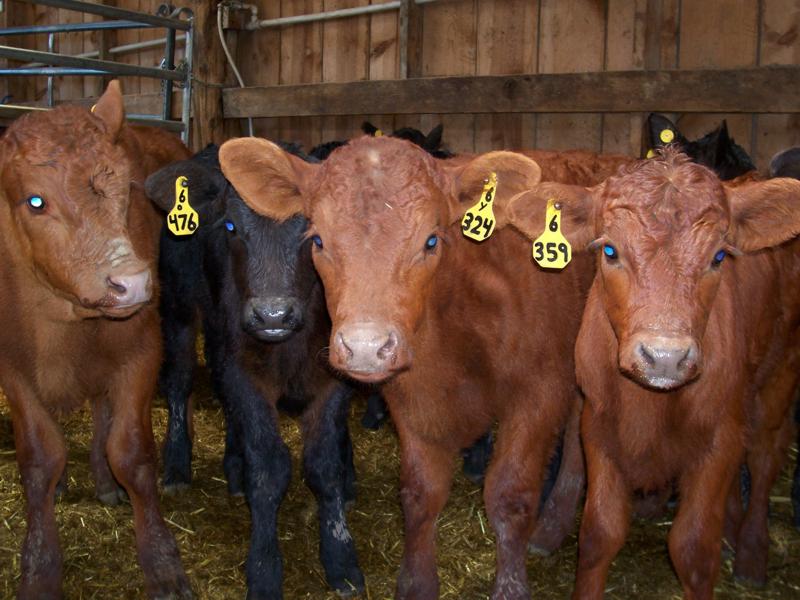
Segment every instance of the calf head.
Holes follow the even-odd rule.
[[[532,238],[542,233],[546,201],[553,197],[562,207],[563,231],[577,251],[586,246],[599,252],[597,279],[592,294],[598,294],[617,339],[619,368],[642,385],[659,390],[670,390],[688,383],[701,373],[703,362],[702,341],[724,270],[731,267],[726,257],[778,245],[800,232],[800,181],[777,179],[726,188],[709,169],[690,162],[687,156],[669,148],[654,159],[638,163],[591,189],[545,183],[511,200],[507,220]]]
[[[521,155],[505,152],[484,154],[461,166],[442,165],[410,142],[386,137],[360,138],[341,148],[320,166],[301,162],[266,140],[247,138],[229,141],[220,148],[220,163],[225,174],[251,208],[280,221],[302,213],[308,220],[308,236],[313,244],[313,261],[323,281],[332,324],[331,365],[362,381],[378,382],[410,366],[412,359],[412,339],[421,322],[440,260],[467,240],[455,239],[452,226],[478,198],[491,171],[497,173],[496,215],[502,202],[539,181],[540,170],[536,164]]]
[[[174,187],[177,176],[187,176],[192,203],[199,212],[203,235],[215,236],[219,242],[214,248],[226,248],[231,263],[220,262],[230,266],[241,303],[239,308],[242,328],[256,339],[273,342],[282,341],[303,327],[306,310],[318,281],[311,259],[310,242],[305,236],[307,222],[300,216],[281,222],[257,214],[244,203],[219,170],[218,147],[210,146],[191,159],[172,164],[151,175],[146,182],[146,190],[149,197],[165,210],[169,210],[174,202]]]
[[[11,239],[22,259],[50,291],[76,304],[84,315],[129,316],[150,299],[152,294],[151,265],[136,254],[130,237],[129,208],[131,187],[137,185],[134,165],[118,141],[124,120],[124,109],[118,82],[112,81],[91,112],[85,108],[66,106],[51,111],[30,113],[17,120],[0,140],[0,193],[5,224],[3,235]]]
[[[650,147],[655,149],[664,147],[669,144],[665,139],[672,139],[672,143],[681,151],[685,153],[694,161],[711,169],[723,180],[731,180],[751,171],[755,171],[755,167],[746,151],[730,137],[725,119],[718,127],[701,138],[691,141],[682,135],[675,124],[661,114],[651,113],[647,120],[647,128],[650,139]],[[665,131],[671,132],[671,137],[662,137]]]

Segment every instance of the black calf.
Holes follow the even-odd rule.
[[[351,388],[333,376],[323,355],[331,331],[322,286],[312,265],[309,242],[303,237],[308,223],[299,216],[280,224],[251,212],[220,173],[216,147],[211,146],[188,161],[178,162],[152,175],[146,182],[147,195],[164,209],[172,208],[176,176],[188,177],[190,203],[199,214],[200,226],[192,236],[179,238],[166,232],[162,238],[161,261],[165,361],[160,384],[169,404],[170,420],[164,454],[166,490],[190,484],[191,441],[188,432],[186,410],[194,366],[196,315],[201,317],[213,387],[225,410],[227,431],[224,467],[231,493],[245,493],[252,515],[251,543],[247,561],[248,598],[282,598],[282,561],[277,538],[277,512],[290,480],[291,463],[288,450],[279,434],[276,406],[288,406],[300,415],[304,439],[303,463],[305,479],[318,501],[320,526],[320,555],[329,586],[344,595],[362,591],[364,583],[344,513],[345,505],[354,499],[354,473],[347,417]]]

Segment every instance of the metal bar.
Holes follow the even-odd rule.
[[[176,31],[171,29],[167,31],[165,54],[164,58],[165,62],[164,68],[171,70],[175,70],[174,59],[176,36]],[[162,115],[162,119],[170,119],[172,110],[172,81],[168,80],[163,80],[162,85],[163,100]]]
[[[185,56],[186,68],[186,77],[183,90],[181,122],[182,121],[184,128],[181,137],[185,145],[190,147],[190,137],[191,131],[190,124],[193,76],[193,57],[194,43],[193,14],[189,18],[190,28],[186,34]]]
[[[360,6],[317,13],[263,20],[249,23],[245,26],[246,30],[253,30],[330,20],[355,16],[386,12],[399,9],[401,5],[400,0],[396,0],[380,4]],[[415,4],[420,5],[429,4],[437,0],[414,0]]]
[[[116,20],[114,21],[101,21],[82,23],[55,24],[51,25],[19,26],[0,29],[0,37],[4,36],[34,34],[62,33],[69,32],[79,32],[99,30],[120,29],[152,28],[152,25],[139,23],[127,20]]]
[[[159,39],[144,41],[113,47],[108,50],[109,54],[113,55],[120,54],[162,46],[166,44],[167,38],[159,38]],[[99,49],[74,55],[77,58],[96,58],[100,56]],[[22,66],[25,68],[41,66],[43,63],[29,63]],[[176,36],[176,42],[184,42],[187,37],[183,34]]]
[[[179,19],[155,16],[105,5],[82,2],[75,0],[19,0],[28,3],[48,6],[98,15],[110,18],[124,19],[159,27],[178,29],[184,31],[188,30],[190,26],[187,22]]]
[[[169,79],[177,81],[187,80],[187,74],[153,67],[146,67],[93,59],[89,59],[66,56],[45,52],[22,49],[0,45],[0,57],[23,61],[32,61],[59,66],[63,66],[96,69],[112,74],[120,75],[139,76],[161,79]]]
[[[91,69],[70,68],[50,67],[42,66],[44,67],[0,68],[0,75],[9,76],[81,76],[108,75],[106,71]],[[53,106],[48,101],[48,105]]]
[[[54,106],[54,80],[52,74],[49,74],[47,81],[47,104],[50,108]],[[48,33],[48,51],[54,54],[55,50],[55,33]]]

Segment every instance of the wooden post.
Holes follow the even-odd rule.
[[[412,0],[401,0],[401,5],[399,13],[399,44],[400,78],[412,78],[421,76],[422,9]]]
[[[216,4],[200,0],[191,0],[190,5],[194,14],[194,40],[191,139],[191,149],[197,152],[210,143],[222,143],[224,139],[222,104],[222,89],[225,81],[226,69],[225,57],[216,32]]]

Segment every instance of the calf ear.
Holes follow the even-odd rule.
[[[171,210],[175,202],[175,181],[180,176],[185,176],[188,181],[190,203],[195,209],[199,209],[208,202],[217,197],[221,190],[219,184],[225,182],[219,173],[215,176],[208,172],[208,166],[200,165],[194,160],[184,160],[166,166],[150,175],[145,182],[145,192],[148,198],[160,208],[166,211]]]
[[[125,117],[124,104],[122,95],[120,85],[118,80],[111,80],[105,91],[98,100],[91,110],[94,115],[100,119],[106,132],[112,139],[116,139],[122,127]]]
[[[651,113],[647,119],[647,129],[649,137],[649,148],[654,149],[663,147],[667,144],[662,137],[662,132],[669,131],[672,133],[672,138],[675,142],[683,139],[675,124],[669,118],[657,113]]]
[[[454,167],[445,167],[452,179],[453,191],[451,195],[450,220],[454,222],[462,218],[466,211],[480,199],[484,185],[492,172],[496,173],[497,179],[493,208],[497,225],[501,227],[505,224],[504,215],[505,205],[514,196],[537,185],[541,179],[541,169],[536,162],[518,153],[503,151],[496,151],[477,156],[465,164]]]
[[[595,204],[591,190],[583,187],[547,182],[536,186],[511,198],[506,207],[505,216],[507,223],[515,228],[532,240],[540,236],[545,230],[546,225],[545,218],[548,201],[553,200],[561,209],[561,231],[576,251],[583,251],[597,236],[595,221]]]
[[[731,225],[730,240],[735,247],[745,252],[751,252],[781,244],[800,234],[800,181],[787,178],[777,178],[766,181],[749,183],[728,189],[728,196],[731,213]]]
[[[279,221],[285,220],[304,211],[304,202],[302,192],[316,171],[317,165],[310,164],[286,152],[275,144],[264,139],[249,137],[230,140],[221,146],[219,155],[222,171],[248,206],[260,214]]]

